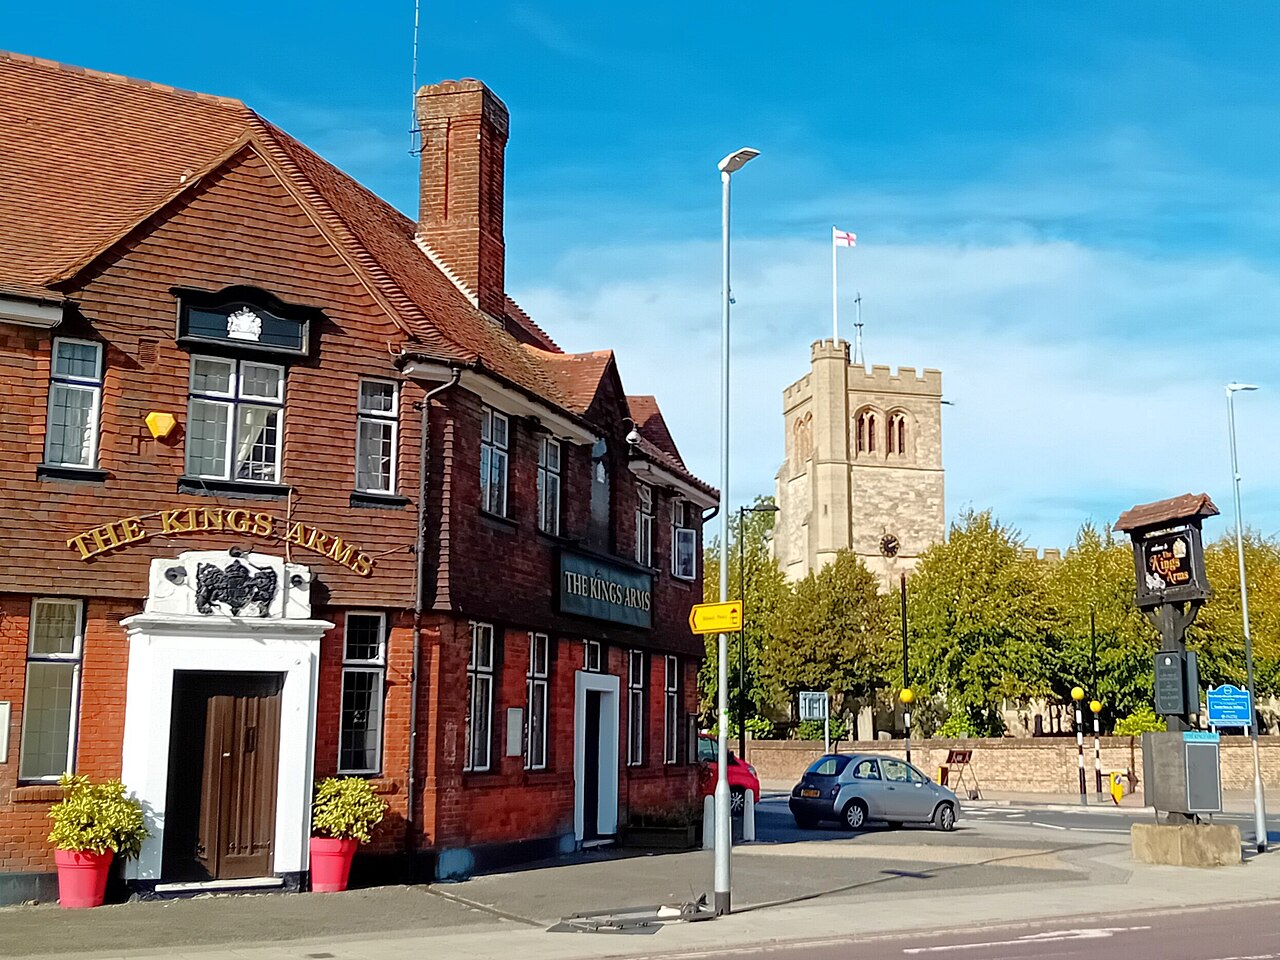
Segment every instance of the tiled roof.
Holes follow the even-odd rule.
[[[416,240],[416,224],[354,180],[235,99],[195,93],[0,51],[0,290],[27,296],[59,296],[49,288],[69,280],[129,231],[243,150],[255,150],[270,164],[411,340],[409,345],[442,361],[476,366],[579,417],[589,408],[613,355],[608,351],[569,356],[508,296],[505,318],[487,318]],[[651,397],[646,420],[661,425],[644,432],[644,454],[696,482],[684,466]]]
[[[1174,498],[1136,506],[1122,513],[1116,523],[1115,528],[1120,531],[1127,532],[1140,528],[1171,521],[1193,517],[1206,517],[1218,515],[1219,510],[1207,494],[1194,495],[1189,493]]]
[[[667,457],[675,462],[681,469],[685,469],[685,464],[669,431],[655,397],[651,395],[627,396],[632,418],[639,432]]]
[[[526,347],[556,382],[571,411],[580,415],[586,412],[594,400],[605,372],[614,359],[613,351],[606,350],[577,354],[551,353],[532,347]]]
[[[239,101],[179,91],[171,88],[0,52],[0,225],[0,281],[40,286],[143,218],[182,185],[182,178],[201,170],[247,132],[253,114]]]

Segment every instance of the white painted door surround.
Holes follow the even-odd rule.
[[[601,692],[600,703],[598,783],[598,809],[597,833],[604,836],[617,834],[619,770],[619,704],[620,682],[617,676],[579,671],[575,675],[574,743],[575,804],[574,813],[575,838],[580,841],[584,838],[584,804],[585,744],[587,692],[592,690]]]
[[[138,859],[126,865],[127,880],[157,881],[161,880],[174,678],[177,671],[251,672],[283,675],[273,872],[281,874],[307,870],[320,639],[334,624],[311,618],[309,568],[257,553],[239,556],[223,551],[191,551],[174,558],[151,561],[149,593],[144,612],[122,621],[130,637],[122,771],[124,785],[143,802],[150,834]],[[242,582],[248,577],[256,586],[236,593],[225,588],[228,571]]]

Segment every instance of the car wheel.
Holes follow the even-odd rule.
[[[730,796],[730,812],[732,817],[742,817],[745,807],[745,791],[740,788],[732,788]]]
[[[954,829],[955,821],[955,814],[954,807],[949,803],[941,803],[934,812],[933,824],[936,829],[945,832],[949,832]]]
[[[845,807],[842,814],[842,820],[846,828],[855,831],[863,829],[866,825],[868,810],[861,800],[853,799]]]

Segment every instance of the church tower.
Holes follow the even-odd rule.
[[[776,500],[779,510],[772,543],[775,558],[788,579],[800,579],[830,562],[839,549],[852,548],[887,589],[901,572],[910,572],[923,550],[944,539],[944,476],[941,447],[941,372],[902,367],[895,372],[888,367],[850,364],[848,341],[819,340],[811,346],[811,371],[783,391],[786,459],[776,476]]]

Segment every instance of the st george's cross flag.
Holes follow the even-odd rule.
[[[855,247],[857,238],[855,233],[846,231],[842,231],[833,226],[832,231],[832,236],[833,246]]]

